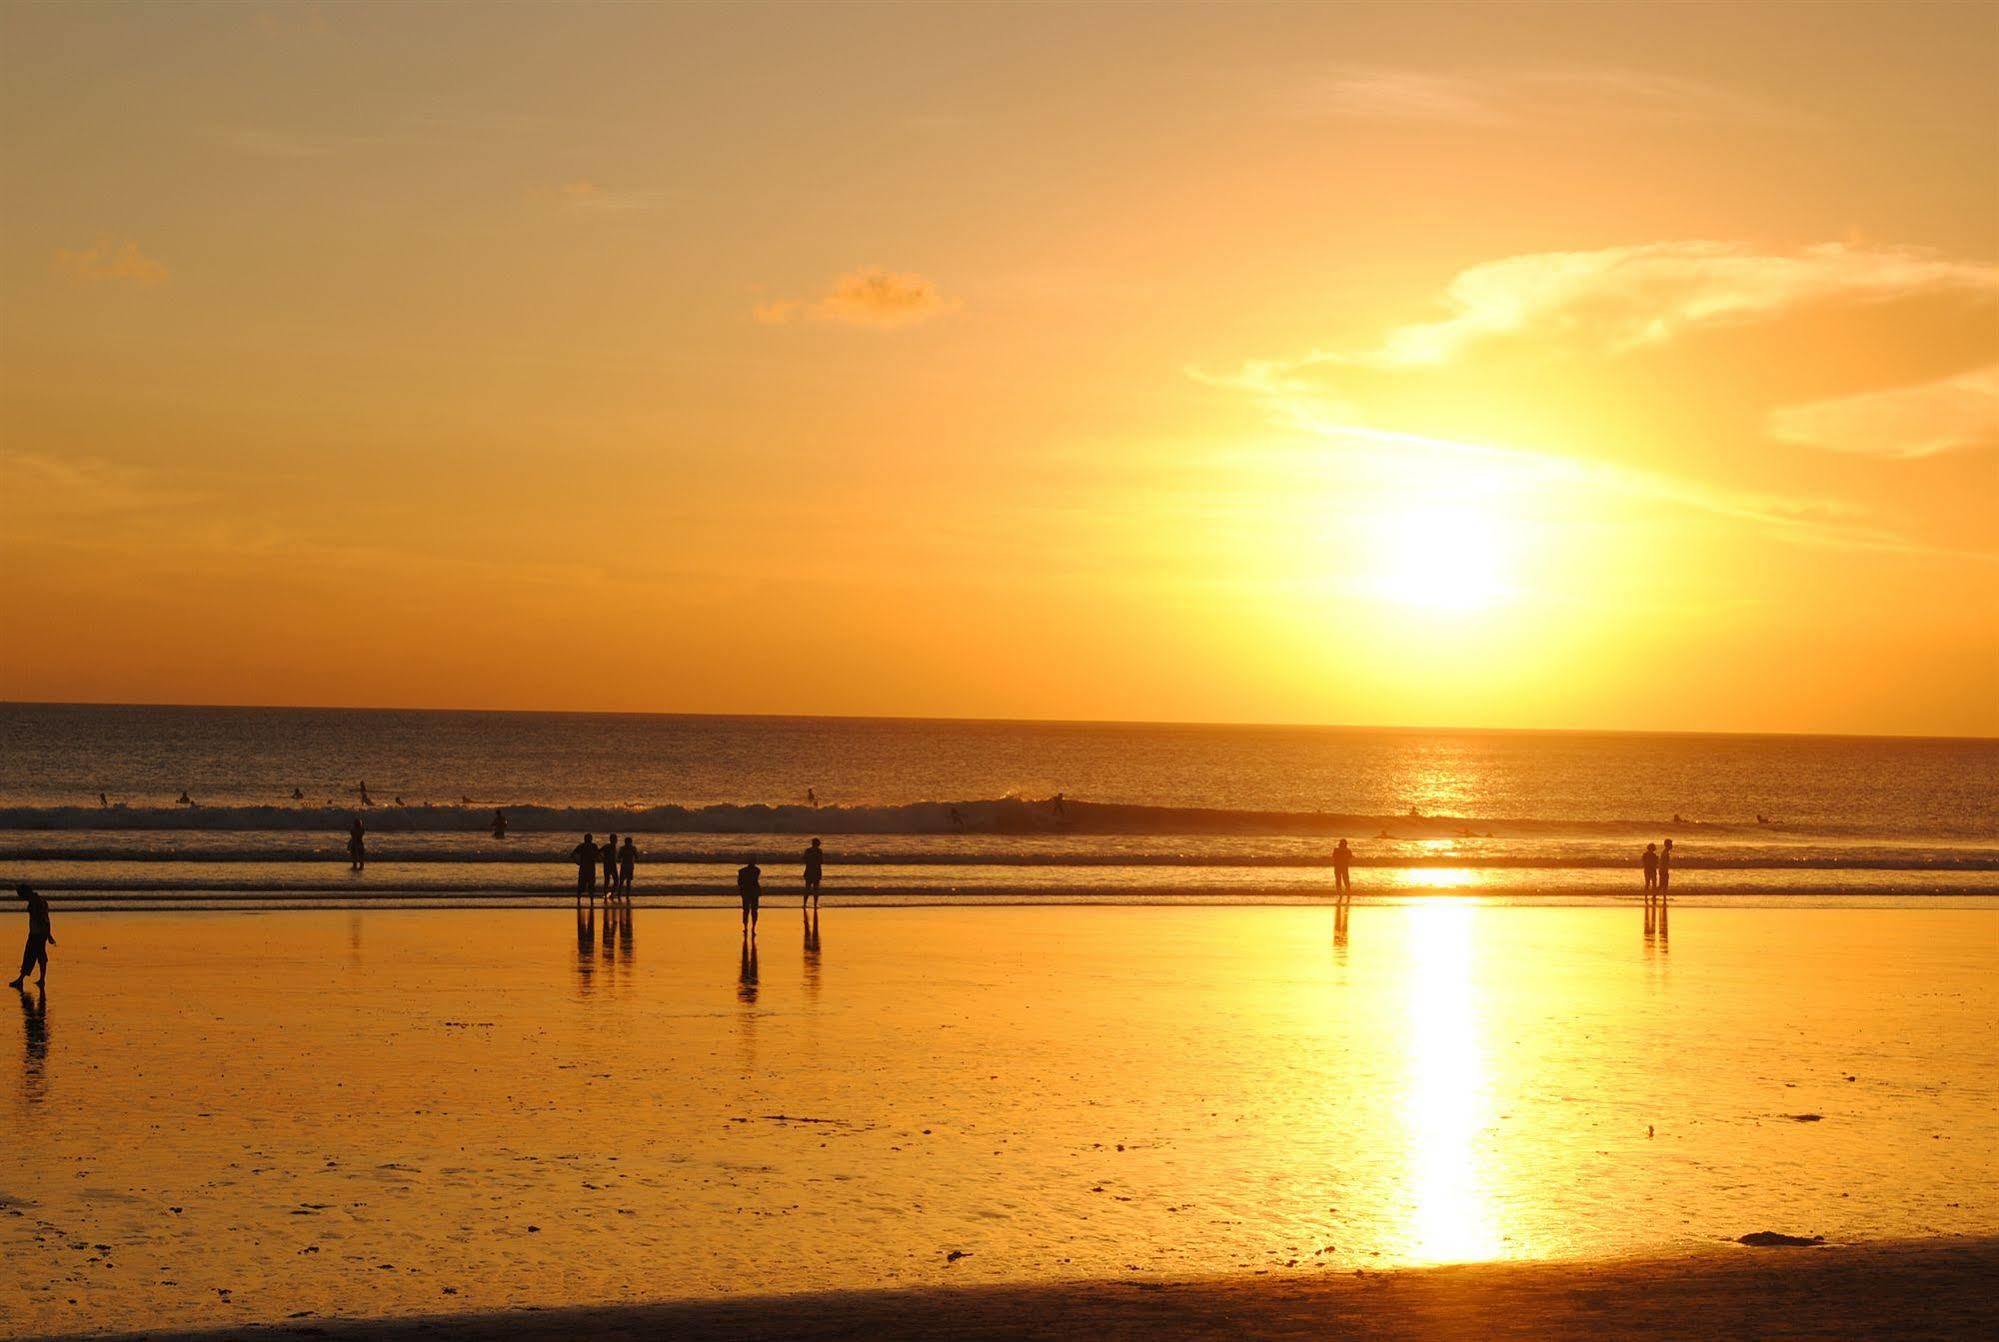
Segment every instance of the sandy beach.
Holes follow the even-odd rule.
[[[1658,1261],[1667,1277],[1838,1262],[1833,1252],[1742,1249],[1737,1236],[1771,1230],[1847,1244],[1999,1235],[1999,1203],[1978,1173],[1999,1165],[1999,1063],[1988,1046],[1999,954],[1983,910],[1681,910],[1667,937],[1644,936],[1636,910],[1494,907],[1471,900],[1356,908],[1343,941],[1326,910],[1283,908],[825,909],[815,934],[794,903],[773,896],[753,955],[722,910],[639,910],[630,923],[541,911],[74,914],[61,921],[48,990],[19,998],[18,1081],[0,1102],[11,1135],[0,1156],[0,1335],[283,1324],[293,1317],[520,1318],[519,1310],[671,1308],[733,1328],[730,1302],[811,1293],[902,1314],[933,1291],[1019,1291],[1085,1314],[1174,1282],[1243,1280],[1183,1297],[1226,1312],[1238,1295],[1458,1262],[1569,1263],[1495,1282],[1587,1281],[1591,1262]],[[1130,1283],[1095,1291],[1032,1292],[1078,1279]]]
[[[133,1339],[238,1339],[318,1337],[366,1342],[548,1342],[579,1337],[829,1341],[852,1338],[948,1340],[1158,1338],[1298,1339],[1571,1338],[1959,1339],[1986,1329],[1999,1298],[1999,1240],[1966,1240],[1724,1253],[1690,1259],[1586,1264],[1489,1264],[1308,1278],[1251,1277],[1201,1281],[1068,1283],[1042,1286],[829,1293],[710,1303],[568,1309],[375,1321],[303,1319],[266,1327],[130,1334]]]

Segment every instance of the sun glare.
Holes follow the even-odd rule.
[[[1514,551],[1503,520],[1488,507],[1455,503],[1410,508],[1383,518],[1375,550],[1378,567],[1372,586],[1379,597],[1402,605],[1456,612],[1483,610],[1504,603],[1514,592],[1508,577]]]

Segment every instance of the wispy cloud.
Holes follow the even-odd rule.
[[[150,470],[85,457],[62,457],[45,453],[0,450],[0,480],[8,497],[23,501],[23,514],[37,519],[72,518],[149,511],[194,500],[196,495],[161,483]]]
[[[166,281],[170,273],[166,266],[144,255],[133,241],[118,243],[106,236],[85,249],[59,249],[54,256],[54,265],[59,272],[79,281],[93,283],[123,281],[145,286],[154,286]]]
[[[656,210],[665,208],[675,199],[674,192],[656,188],[611,187],[590,179],[576,179],[561,184],[556,190],[556,196],[564,205],[575,210],[612,213]]]
[[[1999,363],[1940,380],[1780,408],[1769,415],[1769,433],[1779,440],[1845,453],[1905,458],[1924,457],[1957,450],[1999,447]]]
[[[1635,121],[1723,121],[1739,123],[1794,124],[1809,120],[1799,113],[1723,87],[1678,76],[1621,67],[1549,67],[1444,71],[1401,67],[1338,65],[1314,71],[1289,85],[1281,97],[1281,110],[1291,115],[1377,122],[1519,128],[1534,124],[1561,125],[1581,117]]]
[[[810,322],[884,328],[908,326],[960,310],[961,301],[944,296],[932,280],[918,274],[891,272],[879,266],[869,266],[836,278],[821,297],[811,300],[776,300],[757,305],[752,314],[762,324],[779,325]]]

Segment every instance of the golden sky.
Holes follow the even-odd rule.
[[[673,6],[35,6],[4,4],[0,30],[0,698],[35,699],[1999,734],[1999,5]]]

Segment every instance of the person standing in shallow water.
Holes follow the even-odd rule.
[[[47,947],[54,944],[48,903],[44,897],[26,884],[16,886],[16,896],[26,902],[29,922],[19,976],[8,985],[13,988],[21,989],[30,970],[37,970],[37,986],[45,983],[48,962]]]
[[[578,865],[576,892],[579,901],[587,896],[594,900],[598,853],[593,834],[586,832],[581,843],[572,850],[572,857]]]
[[[1664,841],[1658,858],[1657,869],[1657,889],[1659,898],[1663,900],[1666,896],[1670,882],[1673,851],[1673,840],[1669,838]]]
[[[637,852],[632,838],[628,833],[618,851],[618,879],[620,891],[628,901],[634,882]]]
[[[752,857],[737,873],[737,886],[742,909],[742,921],[744,936],[754,938],[758,921],[761,889],[760,884],[761,870]]]
[[[347,845],[350,858],[350,870],[360,872],[364,869],[366,857],[365,846],[365,829],[361,819],[358,815],[353,818]]]
[[[1352,855],[1347,839],[1340,839],[1333,854],[1336,891],[1336,895],[1343,900],[1351,896],[1350,866]]]
[[[813,907],[817,906],[822,876],[823,852],[821,840],[815,836],[811,841],[804,855],[803,879],[805,888],[805,900],[809,901]]]
[[[1659,868],[1659,858],[1656,844],[1648,843],[1642,856],[1643,884],[1648,896],[1655,890],[1658,884]]]
[[[617,864],[618,835],[611,833],[600,851],[601,857],[604,890],[607,899],[618,893]]]

